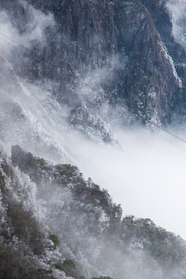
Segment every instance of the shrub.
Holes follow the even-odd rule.
[[[4,193],[6,192],[6,188],[5,179],[3,173],[1,171],[0,169],[0,188],[3,194]]]
[[[59,262],[55,264],[55,267],[60,270],[65,272],[67,276],[72,277],[76,279],[84,279],[84,278],[80,273],[76,266],[75,262],[71,259],[67,259],[62,263]]]
[[[60,240],[57,235],[53,234],[52,233],[49,237],[53,242],[55,245],[55,246],[59,246],[60,244]]]
[[[22,204],[16,202],[10,199],[9,201],[9,205],[7,211],[8,220],[10,224],[11,224],[15,235],[21,240],[29,244],[33,252],[38,255],[43,253],[44,249],[43,241],[43,237],[44,237],[40,229],[39,225],[35,219],[32,215],[32,212],[24,210]]]

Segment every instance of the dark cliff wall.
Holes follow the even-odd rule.
[[[119,17],[123,19],[121,23],[122,29],[122,35],[125,45],[126,52],[129,58],[129,62],[127,66],[127,73],[125,81],[125,91],[127,95],[128,106],[132,109],[133,112],[139,112],[139,117],[141,116],[147,120],[154,116],[154,117],[158,116],[162,122],[170,121],[170,117],[174,100],[181,86],[181,83],[176,73],[172,60],[161,39],[160,35],[155,27],[154,22],[148,10],[144,7],[140,1],[126,2],[121,5],[119,10],[122,15]]]
[[[167,1],[148,1],[144,0],[122,1],[99,0],[95,1],[88,0],[68,1],[36,1],[31,0],[27,2],[46,14],[50,12],[54,15],[56,26],[46,29],[46,45],[41,48],[33,43],[34,59],[34,66],[28,69],[24,67],[19,69],[20,74],[28,76],[32,79],[48,78],[55,81],[54,92],[60,102],[66,102],[71,105],[81,102],[79,87],[87,74],[91,76],[92,72],[104,68],[109,74],[100,81],[100,85],[104,92],[104,97],[101,102],[108,100],[111,104],[123,103],[143,122],[153,121],[165,123],[169,123],[181,90],[181,81],[178,76],[171,57],[175,52],[179,56],[181,46],[175,43],[172,34],[172,25],[170,17],[165,5]],[[10,11],[13,24],[18,26],[20,32],[25,33],[23,26],[32,19],[28,15],[28,6],[12,0],[1,1],[0,7]],[[184,70],[180,69],[179,73],[185,85]],[[90,106],[94,106],[87,97]],[[186,53],[182,50],[182,56]],[[23,55],[29,56],[27,52]]]

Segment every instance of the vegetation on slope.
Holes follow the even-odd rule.
[[[30,153],[25,152],[18,146],[12,147],[12,158],[14,170],[19,168],[26,173],[37,187],[37,198],[42,199],[44,203],[43,208],[45,212],[43,219],[45,223],[52,232],[47,236],[53,243],[52,250],[59,249],[61,256],[51,264],[52,267],[76,279],[85,278],[110,278],[108,277],[103,277],[108,275],[116,279],[133,278],[138,274],[139,278],[171,278],[183,278],[186,268],[185,264],[186,254],[186,243],[179,237],[163,229],[158,227],[149,219],[137,219],[133,216],[129,216],[122,218],[122,211],[121,206],[114,203],[106,190],[102,190],[90,178],[86,181],[83,177],[78,168],[69,164],[54,165],[40,158],[35,157]],[[32,217],[19,206],[13,202],[6,215],[9,216],[9,222],[14,229],[13,234],[30,247],[32,253],[38,257],[46,253],[46,240],[38,221]],[[3,190],[3,173],[1,176],[1,187]],[[24,162],[20,162],[20,158],[24,158]],[[34,237],[36,245],[34,243]]]
[[[89,178],[86,182],[77,167],[67,164],[55,165],[24,151],[18,146],[13,146],[12,151],[12,161],[1,154],[0,175],[0,192],[1,196],[0,205],[0,278],[25,278],[42,278],[46,279],[71,277],[77,279],[91,278],[95,279],[123,279],[139,277],[145,279],[149,278],[170,279],[183,279],[186,274],[186,242],[179,237],[157,226],[149,219],[138,219],[133,216],[122,217],[122,211],[121,206],[114,203],[106,190],[102,190]]]

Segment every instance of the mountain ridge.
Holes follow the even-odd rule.
[[[66,102],[73,106],[78,106],[78,103],[86,102],[90,111],[92,104],[99,114],[99,105],[106,101],[110,104],[118,104],[127,105],[130,111],[143,122],[161,121],[163,125],[170,123],[178,102],[178,94],[184,98],[182,85],[185,79],[183,74],[179,77],[171,56],[174,50],[174,55],[178,56],[182,46],[178,45],[172,35],[172,27],[170,14],[166,5],[167,1],[153,1],[149,4],[145,1],[116,1],[94,2],[88,1],[75,1],[58,3],[49,1],[46,3],[27,1],[43,12],[50,12],[56,20],[53,28],[49,27],[45,38],[48,46],[39,51],[39,45],[35,48],[35,59],[41,62],[35,62],[35,77],[52,79],[56,84],[53,89],[55,95],[60,102]],[[91,80],[94,70],[103,69],[110,74],[104,74],[101,81]],[[24,20],[29,5],[24,1],[22,7],[22,16]],[[8,4],[2,3],[1,6],[9,10],[13,1]],[[166,25],[160,24],[160,14],[167,21]],[[92,81],[91,87],[86,85],[86,78],[88,74],[88,83]],[[130,23],[131,18],[135,18],[135,22]],[[113,56],[113,66],[109,64]],[[114,58],[119,56],[120,63]],[[19,23],[18,17],[12,16]],[[53,61],[50,66],[46,61]],[[157,95],[154,99],[152,92]],[[22,2],[19,2],[20,8]]]
[[[94,142],[100,146],[110,145],[106,153],[121,147],[113,128],[119,125],[123,130],[135,124],[145,126],[153,131],[162,126],[184,123],[185,117],[185,45],[174,37],[174,23],[168,1],[142,0],[125,1],[113,0],[73,0],[55,1],[29,0],[25,1],[9,0],[1,0],[0,5],[0,141],[1,145],[0,164],[0,278],[5,279],[11,278],[76,279],[184,279],[186,275],[186,242],[178,236],[156,225],[148,218],[123,217],[121,205],[113,202],[107,190],[100,188],[91,178],[85,179],[79,169],[75,166],[79,156],[77,147],[83,138],[83,145]],[[184,16],[181,23],[175,22],[181,27],[186,20]],[[96,160],[96,164],[102,155],[101,151]],[[127,171],[126,166],[122,166],[122,171]],[[113,179],[113,186],[118,182]]]
[[[0,261],[2,278],[25,278],[25,275],[29,278],[61,278],[65,279],[71,277],[76,279],[89,278],[136,278],[134,277],[147,278],[184,278],[185,274],[186,242],[176,235],[156,226],[150,219],[140,219],[133,216],[122,217],[122,211],[121,206],[114,203],[107,191],[95,184],[90,178],[86,181],[77,168],[69,164],[60,164],[56,165],[34,156],[29,152],[24,151],[18,146],[12,146],[12,160],[1,153],[1,170],[0,174],[1,200],[1,250]],[[5,254],[10,260],[9,264],[5,266],[4,259]],[[12,244],[8,250],[8,242]],[[18,254],[20,261],[16,260]]]

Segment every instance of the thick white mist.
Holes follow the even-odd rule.
[[[108,190],[114,200],[122,205],[124,215],[135,215],[136,217],[151,218],[157,225],[177,234],[186,239],[186,223],[185,225],[186,209],[185,195],[186,193],[186,176],[185,172],[186,162],[186,153],[173,145],[155,135],[152,134],[146,130],[135,130],[131,131],[125,128],[117,133],[121,145],[121,149],[117,149],[109,147],[97,146],[91,143],[87,143],[78,141],[74,142],[75,150],[75,156],[79,167],[85,175],[91,177],[95,183]],[[171,138],[172,141],[176,142],[175,138]]]
[[[112,147],[104,144],[100,145],[94,143],[82,137],[67,125],[66,118],[68,114],[49,94],[38,89],[32,85],[24,84],[20,83],[22,90],[16,97],[10,97],[10,108],[14,102],[19,106],[23,118],[20,126],[20,118],[13,114],[9,110],[5,111],[1,108],[1,112],[4,134],[4,146],[9,145],[18,144],[23,148],[45,159],[50,160],[56,163],[70,163],[78,166],[80,170],[86,178],[91,177],[95,183],[108,190],[114,202],[121,203],[124,215],[134,215],[137,217],[152,219],[156,224],[168,230],[177,234],[186,239],[186,229],[185,218],[186,210],[185,193],[186,177],[185,173],[186,159],[186,152],[173,145],[145,129],[134,128],[130,129],[123,127],[114,131],[120,143],[120,147]],[[185,144],[174,138],[168,135],[163,134],[174,143],[184,147]],[[9,120],[9,125],[5,124],[7,119]]]
[[[186,206],[185,198],[186,190],[186,176],[185,172],[186,162],[186,153],[144,129],[137,129],[129,130],[125,126],[115,131],[120,143],[120,147],[100,146],[82,138],[67,125],[66,120],[68,113],[52,97],[48,92],[44,92],[31,85],[17,79],[19,90],[15,89],[12,93],[4,91],[7,108],[1,98],[0,105],[0,118],[2,143],[10,150],[10,146],[14,144],[18,144],[35,155],[39,155],[46,159],[53,160],[57,163],[63,163],[70,162],[77,165],[85,177],[89,177],[102,188],[108,189],[114,201],[122,205],[124,215],[134,215],[137,217],[150,218],[158,225],[177,234],[186,239],[186,222],[185,224]],[[53,19],[51,15],[44,15],[30,7],[30,12],[33,16],[33,21],[29,26],[30,32],[22,37],[13,27],[5,13],[0,13],[0,33],[5,34],[13,40],[18,41],[25,47],[29,47],[33,40],[35,40],[42,45],[46,41],[43,36],[43,32],[47,26],[54,25]],[[179,3],[183,4],[184,1],[169,1],[169,8],[173,16],[174,31],[174,35],[179,41],[182,34],[182,27],[179,23],[179,19],[184,16],[182,9],[179,9]],[[101,80],[107,78],[104,72],[99,72],[100,78],[94,72],[93,79],[93,83],[90,84],[89,76],[85,77],[85,83],[89,84],[89,91],[92,92],[91,87],[95,87],[99,89],[99,84]],[[15,46],[6,41],[2,35],[0,38],[0,51],[8,56]],[[82,97],[86,97],[87,87],[84,83],[85,90],[82,89]],[[7,82],[11,82],[11,77],[7,75]],[[118,62],[113,59],[112,63]],[[12,112],[9,110],[12,106]]]
[[[24,34],[20,34],[16,27],[12,23],[8,14],[4,11],[0,11],[0,52],[4,54],[8,58],[11,54],[12,51],[14,51],[15,47],[21,46],[21,48],[25,48],[28,50],[33,46],[33,42],[41,47],[46,44],[46,40],[45,29],[49,27],[54,27],[55,23],[53,16],[50,13],[46,15],[40,11],[35,9],[29,4],[24,1],[22,4],[24,8],[27,12],[31,20],[26,24],[27,30]]]

